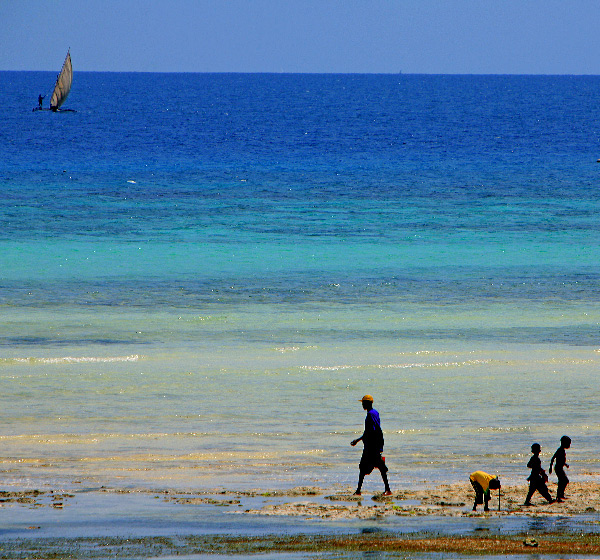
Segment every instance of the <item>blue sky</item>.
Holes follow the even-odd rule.
[[[187,0],[0,0],[0,70],[58,70],[69,46],[75,70],[104,71],[243,72],[308,72],[520,74],[600,74],[600,0]]]

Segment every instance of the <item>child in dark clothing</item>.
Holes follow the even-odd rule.
[[[541,466],[541,462],[539,455],[541,451],[541,447],[538,443],[534,443],[531,447],[532,456],[526,466],[531,469],[531,473],[527,480],[530,482],[529,489],[524,505],[529,507],[531,504],[531,499],[536,490],[550,503],[554,502],[549,492],[546,484],[548,479],[546,474]]]
[[[564,493],[569,481],[565,473],[564,468],[569,468],[569,466],[566,462],[566,449],[569,449],[571,444],[571,439],[567,436],[563,436],[561,439],[561,445],[557,450],[551,460],[549,471],[551,474],[553,465],[555,462],[555,470],[558,480],[557,496],[556,500],[559,502],[563,502],[565,498]]]

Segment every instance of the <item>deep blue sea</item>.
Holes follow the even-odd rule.
[[[546,463],[565,432],[574,440],[569,455],[572,481],[598,477],[600,306],[600,76],[492,76],[78,73],[75,56],[73,88],[62,112],[31,111],[54,84],[53,72],[0,72],[0,428],[0,486],[69,484],[75,481],[127,487],[265,487],[355,484],[360,451],[348,443],[362,431],[364,414],[357,400],[371,392],[382,417],[391,483],[397,488],[430,482],[463,481],[477,468],[523,483],[531,442],[541,442]],[[365,486],[379,490],[380,480],[373,476]]]

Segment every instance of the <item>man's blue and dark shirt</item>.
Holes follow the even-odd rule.
[[[380,419],[378,411],[374,409],[370,409],[367,413],[365,420],[365,430],[363,436],[364,451],[380,453],[383,451],[384,440],[381,428]]]

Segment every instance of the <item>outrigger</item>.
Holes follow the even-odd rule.
[[[50,101],[50,108],[43,108],[43,100],[46,96],[40,94],[38,98],[38,107],[33,108],[33,111],[44,110],[50,110],[54,112],[63,111],[67,111],[76,112],[72,109],[60,109],[60,108],[68,96],[72,85],[73,74],[70,50],[68,50],[66,57],[61,70],[57,78]]]

